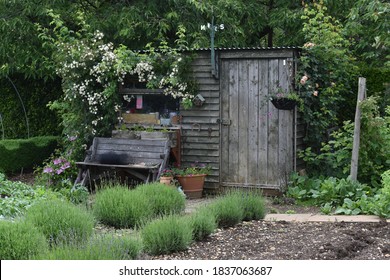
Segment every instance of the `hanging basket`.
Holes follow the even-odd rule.
[[[292,100],[287,98],[279,98],[277,99],[272,99],[271,101],[272,103],[277,109],[282,110],[290,110],[294,109],[297,104],[297,102],[296,100]]]

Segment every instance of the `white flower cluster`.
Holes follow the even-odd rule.
[[[178,78],[179,72],[179,68],[178,63],[175,63],[168,77],[160,79],[159,87],[164,88],[164,94],[167,95],[171,95],[172,97],[176,99],[177,98],[190,99],[194,96],[188,93],[188,87],[187,83],[183,82],[178,82],[181,80]],[[181,62],[180,56],[177,60],[177,62]]]
[[[157,78],[154,72],[153,67],[150,63],[142,61],[138,63],[137,64],[133,70],[131,71],[130,72],[131,75],[137,74],[138,76],[139,82],[144,82],[151,81]]]
[[[85,129],[91,131],[92,134],[95,135],[98,124],[103,118],[99,113],[106,104],[109,97],[107,93],[107,89],[111,84],[109,78],[114,71],[114,67],[117,61],[112,43],[104,44],[100,41],[103,37],[103,33],[96,31],[91,43],[86,40],[80,40],[66,44],[59,44],[66,58],[57,72],[65,81],[72,81],[65,84],[65,95],[64,99],[73,102],[83,102],[86,106],[91,117],[91,123],[86,125]]]
[[[134,95],[128,96],[130,95],[123,95],[123,99],[127,102],[131,102],[131,100],[135,98]]]

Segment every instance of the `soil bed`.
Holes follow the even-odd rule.
[[[324,260],[355,259],[359,260],[390,259],[390,227],[388,223],[351,223],[339,222],[335,223],[329,222],[324,223],[310,222],[301,223],[297,222],[283,222],[253,221],[243,223],[233,228],[221,229],[204,241],[195,243],[187,250],[169,255],[153,256],[144,255],[140,258],[147,259],[174,260],[206,259],[213,260],[255,259],[280,260],[306,260],[313,259]]]

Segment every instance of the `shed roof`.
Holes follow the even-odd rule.
[[[300,48],[301,47],[291,46],[283,46],[279,47],[216,47],[213,49],[220,51],[242,50],[247,50],[251,51],[256,50],[299,50]],[[209,47],[207,48],[193,48],[189,50],[198,51],[209,51],[212,49]]]

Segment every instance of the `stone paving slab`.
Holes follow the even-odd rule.
[[[345,215],[330,215],[308,214],[267,214],[263,220],[270,221],[276,221],[299,222],[379,222],[383,221],[390,222],[390,219],[383,219],[377,216],[371,215],[357,215],[353,216]]]

